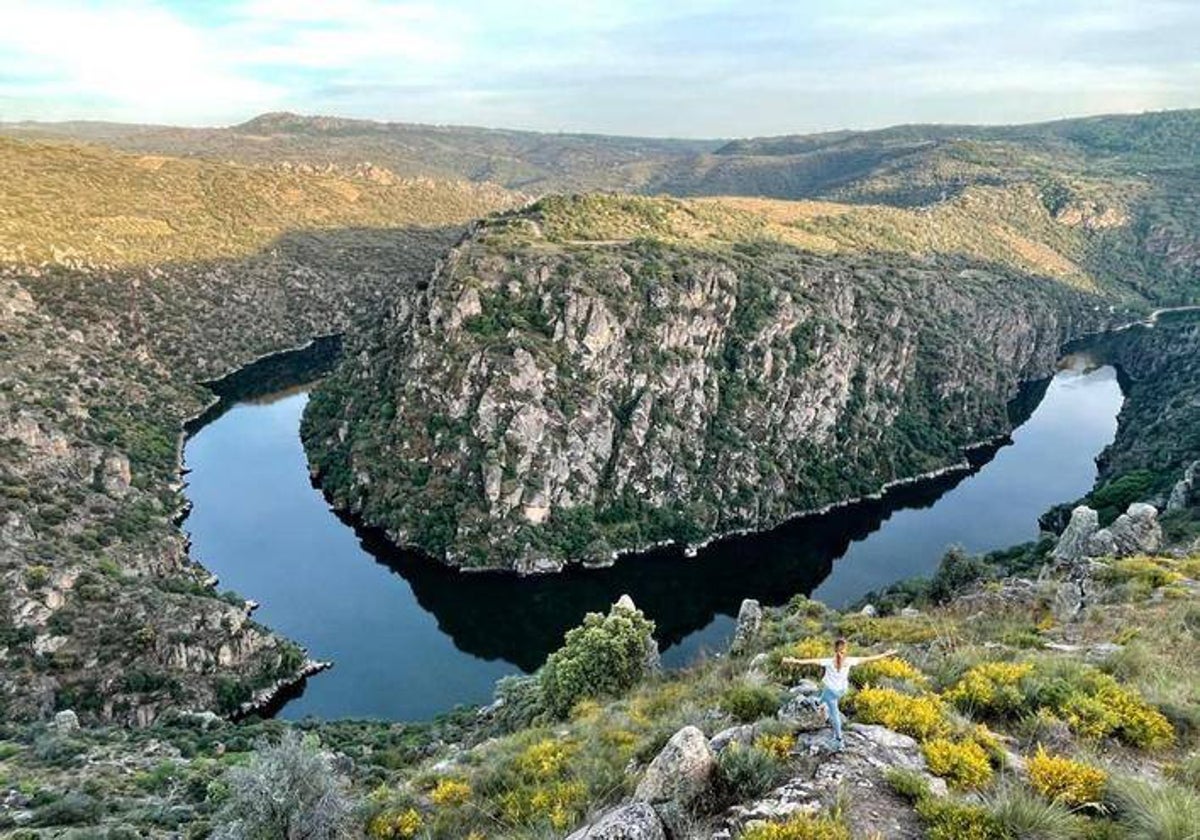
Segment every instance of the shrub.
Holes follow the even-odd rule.
[[[918,669],[908,662],[897,657],[889,657],[884,659],[863,664],[851,670],[851,679],[855,686],[877,685],[885,681],[906,682],[919,687],[928,686],[928,678]]]
[[[57,826],[93,823],[99,819],[103,810],[100,803],[84,792],[71,791],[62,797],[35,810],[32,823],[39,826]]]
[[[994,572],[993,567],[980,557],[968,555],[959,547],[952,547],[942,558],[938,568],[929,585],[929,597],[937,603],[946,602],[960,590]]]
[[[1128,840],[1196,840],[1196,827],[1200,825],[1200,794],[1180,784],[1168,781],[1151,784],[1142,780],[1127,777],[1113,780],[1108,786],[1106,799],[1127,831]]]
[[[931,621],[923,616],[910,618],[899,616],[871,617],[856,613],[844,616],[839,623],[839,632],[846,637],[865,645],[888,643],[918,644],[933,640],[937,635],[937,630]]]
[[[929,795],[929,782],[923,774],[917,771],[895,767],[891,767],[885,773],[885,780],[895,793],[912,803],[916,803]]]
[[[457,807],[463,805],[470,799],[471,791],[470,785],[462,780],[446,778],[439,780],[431,792],[430,797],[434,804],[440,807]]]
[[[756,798],[766,793],[782,781],[786,774],[782,762],[772,753],[762,748],[733,743],[720,752],[717,758],[718,775],[721,798],[727,802],[742,802]]]
[[[759,735],[754,742],[755,747],[770,754],[780,761],[787,761],[795,742],[795,736],[789,732],[781,732],[779,733],[764,733]]]
[[[225,777],[228,795],[223,806],[214,819],[214,839],[225,840],[252,837],[258,840],[287,840],[299,836],[320,840],[340,837],[348,830],[352,811],[352,803],[325,757],[314,744],[304,742],[295,730],[286,730],[278,744],[260,747],[247,765],[230,768]]]
[[[1063,701],[1059,710],[1072,729],[1085,737],[1098,738],[1114,735],[1135,746],[1146,749],[1158,749],[1171,746],[1174,742],[1174,731],[1170,723],[1162,713],[1153,708],[1130,690],[1123,687],[1106,675],[1101,675],[1103,679],[1094,694],[1076,693],[1070,694]]]
[[[494,694],[499,703],[494,714],[494,720],[502,732],[514,732],[531,726],[536,720],[547,712],[544,696],[540,679],[536,676],[509,675],[497,681]]]
[[[512,825],[533,825],[546,824],[560,832],[574,825],[582,816],[587,804],[586,788],[581,782],[570,780],[559,780],[516,789],[502,795],[500,801],[501,813],[504,820]]]
[[[396,811],[386,811],[372,818],[368,824],[367,829],[369,836],[381,840],[404,840],[415,837],[424,826],[424,819],[416,809],[410,807]]]
[[[741,840],[851,840],[851,832],[842,820],[829,816],[817,816],[805,814],[799,814],[791,817],[785,822],[754,825],[741,834]]]
[[[1180,762],[1169,767],[1167,772],[1171,778],[1188,785],[1200,791],[1200,753],[1193,753],[1183,758]],[[4,751],[0,750],[0,758]]]
[[[946,779],[949,784],[958,789],[978,789],[988,784],[992,777],[992,769],[986,751],[975,741],[953,741],[943,738],[936,738],[926,742],[922,748],[926,761],[931,772]]]
[[[947,700],[965,711],[995,715],[1010,715],[1021,709],[1025,702],[1025,696],[1020,682],[1033,671],[1032,666],[1026,663],[984,662],[970,668],[944,696]]]
[[[1030,787],[1048,800],[1072,806],[1101,802],[1107,776],[1103,770],[1062,756],[1048,755],[1040,746],[1038,751],[1027,759],[1026,767]]]
[[[740,683],[729,688],[722,697],[720,704],[722,709],[740,722],[749,723],[774,714],[778,710],[780,703],[779,692],[766,686]]]
[[[931,695],[914,696],[906,695],[889,688],[867,687],[852,695],[850,701],[858,718],[864,722],[880,724],[918,739],[924,740],[945,734],[949,727],[945,714],[945,707],[939,699]]]
[[[581,626],[568,631],[563,647],[550,655],[540,674],[540,681],[547,709],[557,717],[565,717],[575,703],[584,698],[621,693],[636,684],[645,673],[648,645],[652,643],[653,623],[646,619],[640,611],[614,606],[608,615],[589,613]]]
[[[1003,825],[984,807],[962,803],[954,800],[926,797],[917,803],[916,810],[926,827],[928,840],[1008,840]]]
[[[985,800],[987,809],[1009,837],[1021,840],[1073,840],[1084,837],[1088,824],[1059,802],[1049,801],[1016,784],[1005,784]]]

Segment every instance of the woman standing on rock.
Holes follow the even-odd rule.
[[[876,655],[864,657],[851,657],[847,655],[848,641],[843,637],[839,637],[834,644],[834,656],[830,658],[815,658],[801,659],[786,657],[781,660],[784,665],[821,665],[824,669],[820,701],[825,704],[834,735],[834,751],[841,751],[843,747],[842,723],[838,703],[849,689],[849,672],[851,667],[895,655],[897,651],[892,649]]]

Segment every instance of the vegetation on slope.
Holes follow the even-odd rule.
[[[114,719],[145,724],[166,707],[216,708],[228,713],[279,679],[294,679],[304,662],[304,652],[250,621],[243,598],[219,595],[205,570],[191,559],[177,521],[183,509],[177,451],[183,422],[203,409],[213,395],[197,385],[268,353],[376,321],[393,300],[419,282],[474,215],[515,200],[501,190],[428,182],[377,185],[326,176],[282,175],[210,163],[145,159],[94,150],[1,141],[0,174],[7,185],[0,202],[0,333],[4,338],[0,375],[0,712],[6,720],[40,718],[71,707],[86,719]],[[103,220],[158,220],[116,229]]]
[[[1153,557],[1138,562],[1168,572],[1147,586],[1130,586],[1131,577],[1113,576],[1084,614],[1070,621],[1055,613],[1056,579],[1035,584],[1005,575],[1041,564],[1045,545],[974,560],[977,569],[995,568],[1001,576],[984,582],[946,568],[922,595],[893,592],[875,615],[834,611],[802,598],[767,614],[760,629],[737,654],[698,663],[685,671],[608,681],[629,671],[635,646],[592,673],[600,680],[584,686],[569,709],[560,709],[542,689],[556,680],[550,671],[501,686],[503,701],[483,715],[465,712],[433,725],[304,724],[310,755],[282,723],[231,724],[181,717],[144,731],[5,727],[0,733],[0,773],[19,794],[2,813],[48,832],[69,824],[202,835],[253,815],[255,806],[239,792],[266,784],[298,814],[319,800],[373,837],[558,837],[630,797],[667,740],[686,726],[725,738],[703,796],[661,812],[700,837],[725,826],[742,838],[898,836],[1026,838],[1169,837],[1198,816],[1194,749],[1200,736],[1200,650],[1196,643],[1200,557]],[[856,653],[897,647],[901,657],[858,670],[846,705],[851,722],[881,724],[918,739],[918,769],[851,728],[846,754],[830,755],[821,747],[823,732],[809,732],[779,710],[788,686],[817,673],[782,665],[783,657],[826,655],[835,634],[848,636]],[[778,803],[786,790],[811,792],[814,815],[743,817],[762,796]],[[595,617],[591,635],[569,637],[559,662],[636,630]],[[858,773],[874,759],[872,783],[847,789],[820,780]],[[283,771],[324,761],[319,791],[312,776]],[[930,773],[949,782],[950,795],[934,793]],[[929,593],[941,587],[947,602],[940,606]],[[113,755],[136,756],[114,766]]]

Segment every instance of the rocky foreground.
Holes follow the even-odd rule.
[[[1200,821],[1200,768],[1194,754],[1200,732],[1200,648],[1200,542],[1166,545],[1154,508],[1137,504],[1102,534],[1092,510],[1079,508],[1066,535],[979,559],[951,552],[932,581],[906,583],[842,614],[799,596],[781,609],[743,603],[731,651],[680,672],[662,673],[649,643],[652,626],[627,598],[576,628],[537,674],[500,682],[494,704],[426,725],[229,723],[213,715],[175,715],[142,730],[81,728],[72,712],[37,727],[0,726],[0,823],[24,837],[49,836],[65,825],[88,826],[115,836],[271,836],[266,819],[324,826],[316,836],[399,838],[547,838],[622,840],[849,838],[1184,838]],[[896,647],[900,656],[854,670],[844,752],[832,752],[824,709],[816,700],[818,671],[784,666],[783,657],[825,655],[835,634],[847,635],[856,654]],[[258,804],[267,793],[281,804],[268,816]],[[1200,507],[1189,501],[1186,514],[1200,524]]]

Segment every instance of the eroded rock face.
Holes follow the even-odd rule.
[[[1162,547],[1162,530],[1158,520],[1158,510],[1152,505],[1144,503],[1134,503],[1108,527],[1100,529],[1097,511],[1084,505],[1073,509],[1070,521],[1050,556],[1061,565],[1068,566],[1076,564],[1087,558],[1102,557],[1127,557],[1142,553],[1152,553]]]
[[[635,791],[635,800],[646,803],[671,803],[686,806],[697,800],[708,790],[716,767],[715,757],[703,732],[694,726],[686,726],[675,733],[647,768]]]
[[[1062,341],[1096,316],[1081,296],[1057,286],[955,260],[821,256],[780,246],[741,251],[625,242],[578,246],[542,235],[543,220],[533,209],[524,217],[487,222],[448,255],[414,308],[398,307],[382,348],[340,371],[313,397],[303,436],[322,485],[336,501],[405,543],[461,566],[509,566],[529,573],[558,570],[565,561],[608,562],[616,550],[641,549],[663,540],[693,541],[735,529],[768,527],[798,512],[875,492],[885,483],[961,463],[960,446],[1009,431],[1005,405],[1019,380],[1049,371]],[[368,486],[351,479],[364,468],[372,475]]]
[[[1124,557],[1142,553],[1151,553],[1158,550],[1162,544],[1162,531],[1158,521],[1158,512],[1153,505],[1142,503],[1135,503],[1130,505],[1126,512],[1118,517],[1108,529],[1112,536],[1116,556]]]

